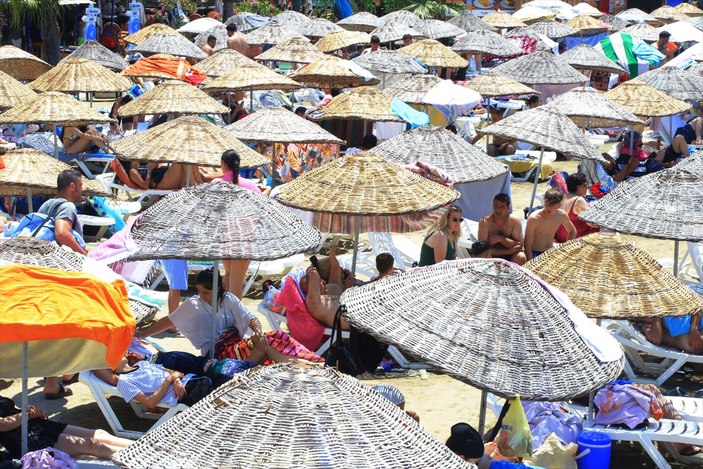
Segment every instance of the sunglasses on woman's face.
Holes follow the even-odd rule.
[[[452,220],[454,222],[458,222],[460,223],[464,221],[463,217],[458,217],[460,218],[453,217]]]

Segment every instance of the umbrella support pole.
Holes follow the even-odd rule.
[[[360,223],[360,219],[357,215],[354,220],[354,248],[352,262],[352,278],[356,277],[355,276],[357,259],[359,246],[359,237]]]
[[[24,456],[28,450],[28,373],[28,363],[29,357],[28,342],[24,341],[23,344],[23,361],[22,384],[21,411],[21,455]]]
[[[631,127],[630,130],[630,136],[629,151],[629,155],[633,155],[633,150],[634,140],[633,142],[634,136],[634,127]]]
[[[677,277],[679,276],[679,242],[680,241],[676,240],[674,246],[674,276]]]
[[[58,159],[58,154],[57,137],[58,139],[57,133],[56,124],[54,124],[53,136],[54,138],[54,158],[57,159]]]
[[[186,174],[185,187],[189,187],[192,175],[192,168],[190,164],[186,164]]]
[[[481,396],[479,416],[478,433],[482,436],[484,435],[485,425],[486,414],[487,402],[487,391],[481,391]]]
[[[211,335],[210,358],[214,359],[216,340],[217,338],[216,333],[216,329],[218,309],[218,301],[219,279],[219,260],[215,260],[213,267],[213,279],[212,302],[211,331]]]
[[[252,113],[252,115],[254,111],[253,108],[253,86],[250,90],[250,113]]]
[[[28,211],[29,213],[33,213],[34,211],[33,209],[32,192],[31,188],[27,188],[27,195]]]
[[[533,185],[532,193],[530,201],[528,216],[532,213],[533,208],[540,176],[541,174],[541,169],[544,151],[544,147],[541,147],[540,154],[537,166],[535,172],[535,179]]]
[[[587,418],[586,422],[593,422],[594,418],[595,405],[594,400],[596,392],[596,390],[592,390],[589,394],[589,398],[587,414]],[[601,324],[601,320],[597,318],[596,323],[600,328]]]

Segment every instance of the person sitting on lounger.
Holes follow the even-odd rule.
[[[187,186],[191,186],[203,183],[203,177],[198,166],[192,165],[190,183],[186,185],[187,171],[186,165],[182,163],[176,163],[168,165],[161,165],[154,163],[147,164],[136,160],[130,160],[128,161],[117,158],[129,176],[129,180],[137,187],[144,190],[154,189],[161,190],[176,190]]]
[[[445,260],[454,260],[456,257],[456,251],[457,243],[461,236],[462,211],[460,207],[451,205],[442,215],[436,223],[429,230],[427,235],[424,239],[421,248],[419,266],[427,266],[436,264]]]
[[[703,325],[701,320],[703,315],[700,311],[693,315],[677,317],[657,318],[642,326],[642,331],[648,341],[655,345],[662,345],[681,350],[687,353],[703,353]]]
[[[525,254],[528,261],[540,255],[553,246],[556,233],[560,226],[564,226],[567,231],[567,240],[575,239],[576,233],[576,229],[565,211],[560,208],[565,195],[558,189],[551,189],[546,191],[544,195],[544,207],[532,213],[528,218],[525,231]]]
[[[396,269],[394,267],[394,257],[389,253],[385,252],[377,255],[375,261],[377,270],[379,273],[379,275],[372,278],[371,281],[379,280],[387,276],[393,275],[396,273]]]
[[[498,193],[493,200],[493,212],[479,220],[478,239],[482,241],[488,241],[492,247],[490,256],[500,258],[522,265],[527,261],[523,252],[523,238],[521,221],[517,215],[511,214],[511,199],[506,193]]]
[[[130,445],[133,441],[113,436],[102,430],[94,430],[49,420],[48,412],[31,405],[28,408],[28,451],[36,451],[52,447],[64,452],[75,458],[89,456],[108,460],[118,451]],[[0,445],[5,447],[13,459],[21,459],[21,411],[12,399],[0,396]]]
[[[78,128],[74,127],[64,127],[62,140],[64,147],[65,154],[75,154],[94,151],[101,149],[107,152],[108,137],[95,129],[87,126],[82,126]]]

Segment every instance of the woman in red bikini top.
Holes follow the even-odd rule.
[[[567,213],[569,218],[577,230],[576,239],[591,233],[598,232],[599,228],[590,225],[579,219],[578,215],[589,208],[588,204],[584,198],[587,193],[587,183],[585,175],[581,173],[574,173],[567,177],[566,182],[568,193],[563,202],[563,208]],[[555,235],[555,241],[561,243],[565,242],[568,238],[568,233],[564,227],[560,226]]]

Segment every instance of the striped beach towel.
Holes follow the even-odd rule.
[[[617,33],[609,36],[601,40],[594,48],[603,53],[611,60],[619,64],[628,71],[630,78],[633,78],[649,70],[649,61],[638,58],[633,50],[634,40],[629,34]]]

